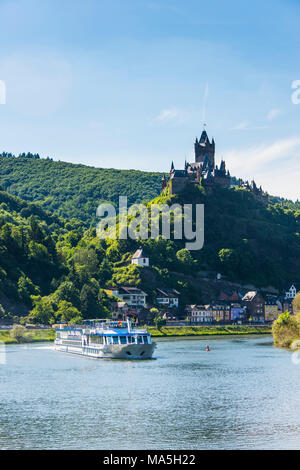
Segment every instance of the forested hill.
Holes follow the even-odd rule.
[[[136,202],[148,201],[160,195],[162,173],[131,170],[105,169],[58,161],[54,161],[50,158],[41,158],[38,154],[24,153],[16,157],[10,153],[3,152],[0,156],[0,187],[9,193],[20,197],[25,200],[33,202],[57,215],[67,218],[74,218],[79,219],[88,225],[96,225],[96,209],[101,202],[108,201],[118,204],[118,196],[127,195],[129,204]],[[271,201],[293,210],[300,210],[300,202],[293,203],[282,198],[270,196]],[[232,183],[235,184],[235,178],[232,178]]]
[[[217,272],[221,272],[227,280],[262,287],[273,286],[281,290],[289,282],[300,283],[300,211],[285,208],[280,204],[265,205],[255,199],[247,189],[226,189],[216,188],[212,194],[207,194],[201,185],[188,188],[179,195],[158,197],[147,203],[149,213],[153,203],[203,203],[205,207],[205,241],[203,249],[191,252],[185,249],[185,240],[100,240],[96,235],[95,226],[90,228],[74,218],[64,218],[44,209],[37,204],[24,200],[5,191],[0,191],[0,319],[11,319],[11,314],[24,315],[30,313],[28,320],[43,323],[106,316],[109,312],[111,299],[106,295],[105,287],[127,285],[141,287],[148,295],[148,302],[153,303],[155,287],[172,287],[179,291],[182,305],[202,302],[202,271],[213,280]],[[149,256],[151,265],[147,270],[130,264],[131,256],[141,244]],[[217,283],[209,294],[215,298],[218,294]],[[81,207],[70,206],[76,217]],[[36,165],[38,159],[32,159],[32,168]],[[15,158],[16,167],[22,159]]]
[[[22,154],[17,157],[4,152],[0,157],[0,184],[4,190],[25,200],[33,201],[56,214],[66,218],[77,218],[89,224],[94,224],[96,220],[95,214],[98,204],[104,201],[111,201],[117,204],[119,195],[127,195],[129,204],[150,200],[158,195],[161,189],[161,173],[147,172],[132,170],[105,169],[53,160],[49,158],[41,158],[36,154]]]
[[[212,194],[207,194],[201,186],[189,187],[179,195],[167,196],[156,198],[155,202],[171,204],[198,203],[204,204],[205,210],[204,236],[205,240],[203,249],[191,252],[194,261],[192,269],[200,271],[220,272],[229,280],[246,284],[250,283],[258,287],[274,286],[281,291],[289,282],[300,283],[300,211],[284,207],[280,204],[272,204],[266,205],[254,198],[250,191],[243,189],[228,189],[216,188]],[[175,251],[183,248],[182,242],[174,240],[168,243],[175,243],[176,247]],[[166,254],[165,259],[166,267],[168,262]],[[146,247],[149,242],[145,242]]]

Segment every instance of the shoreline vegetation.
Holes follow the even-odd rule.
[[[229,325],[220,326],[216,325],[212,326],[164,326],[159,329],[153,326],[148,326],[146,331],[150,332],[153,338],[182,337],[200,336],[233,335],[271,334],[272,331],[271,326],[265,325],[259,326]],[[19,327],[11,330],[0,330],[0,341],[6,344],[18,344],[55,341],[55,330],[51,329],[42,329],[28,330]]]
[[[293,302],[293,307],[295,314],[291,315],[289,312],[285,312],[279,315],[278,319],[273,323],[272,328],[272,333],[274,340],[275,346],[283,348],[288,348],[292,350],[300,349],[300,292],[298,292]]]
[[[146,328],[148,332],[150,332],[153,337],[170,337],[193,336],[232,335],[262,334],[271,334],[271,327],[267,325],[258,326],[236,325],[223,325],[221,326],[215,325],[213,326],[164,326],[159,329],[151,326]]]
[[[15,325],[12,329],[8,330],[0,330],[0,341],[6,344],[20,344],[40,342],[45,342],[54,341],[55,337],[55,332],[52,328],[46,329],[39,329],[29,330],[24,327],[18,326],[20,325]]]

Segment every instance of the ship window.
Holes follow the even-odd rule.
[[[122,344],[126,344],[127,343],[126,338],[126,336],[120,336],[120,343]]]
[[[107,336],[106,339],[106,344],[112,344],[112,338],[109,336]]]
[[[118,336],[114,336],[113,338],[112,336],[113,344],[119,344]]]
[[[138,336],[137,338],[137,342],[138,344],[142,344],[142,336]]]
[[[90,338],[91,343],[96,344],[103,344],[103,337],[98,335],[91,335]]]
[[[128,343],[135,343],[135,337],[131,336],[128,336]]]
[[[143,336],[143,338],[144,344],[148,344],[148,337],[147,336]]]

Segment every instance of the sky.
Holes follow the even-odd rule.
[[[269,193],[295,200],[299,197],[300,167],[300,105],[292,102],[292,83],[300,78],[300,0],[254,0],[250,2],[230,0],[59,0],[0,0],[0,150],[17,154],[28,151],[61,160],[100,167],[169,172],[171,159],[177,168],[182,168],[185,160],[193,161],[193,144],[196,136],[200,136],[205,122],[208,135],[216,140],[216,160],[225,159],[231,174],[246,180],[253,179]],[[6,89],[3,101],[3,83]]]

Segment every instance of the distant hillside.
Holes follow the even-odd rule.
[[[161,180],[162,174],[158,173],[129,170],[104,169],[69,163],[40,158],[38,154],[21,154],[18,158],[11,154],[3,153],[0,157],[0,184],[3,189],[26,200],[33,201],[56,214],[66,218],[77,218],[89,224],[96,221],[95,215],[98,204],[104,201],[111,201],[117,204],[119,195],[128,195],[128,204],[150,200],[158,195],[161,189]]]
[[[82,222],[57,216],[35,204],[21,199],[4,191],[0,191],[0,320],[11,318],[11,314],[23,316],[30,311],[29,321],[43,323],[95,317],[99,318],[108,315],[111,300],[105,292],[104,287],[126,285],[141,287],[148,295],[148,302],[153,305],[156,287],[171,287],[179,290],[181,305],[202,302],[209,286],[211,299],[217,297],[219,289],[225,288],[221,282],[208,286],[200,279],[199,272],[209,272],[212,280],[219,271],[230,281],[262,287],[273,286],[280,290],[289,282],[300,283],[300,211],[286,209],[279,204],[266,206],[255,199],[247,189],[228,189],[216,188],[212,194],[206,194],[204,188],[199,185],[178,195],[170,196],[159,196],[146,204],[150,211],[152,203],[203,203],[205,207],[205,244],[202,250],[188,252],[184,240],[100,240],[96,235],[95,227],[87,229]],[[150,268],[139,268],[130,264],[131,256],[141,244],[150,258]]]
[[[77,318],[81,320],[82,315],[106,315],[108,311],[108,299],[99,284],[100,279],[103,286],[103,276],[110,274],[111,270],[110,266],[106,269],[100,265],[105,256],[105,243],[96,238],[95,229],[85,230],[82,223],[72,219],[67,220],[56,216],[34,204],[23,200],[4,191],[0,191],[0,322],[11,321],[14,316],[23,317],[32,309],[32,317],[28,320],[44,323],[62,320],[66,321]]]
[[[169,241],[155,242],[151,249],[152,267],[145,271],[130,263],[131,256],[139,245],[138,241],[129,240],[122,242],[101,240],[97,237],[95,228],[86,229],[83,223],[73,219],[65,219],[56,216],[34,204],[23,200],[4,191],[0,191],[0,323],[10,321],[15,317],[22,317],[22,321],[41,323],[51,323],[59,321],[82,321],[82,318],[103,318],[109,314],[111,301],[115,300],[107,295],[104,289],[106,286],[129,285],[142,287],[148,294],[149,302],[153,301],[155,288],[162,285],[170,285],[176,287],[181,292],[183,305],[200,299],[201,292],[186,281],[177,280],[164,268],[167,264],[178,271],[190,266],[177,259],[176,251],[172,251],[172,261],[165,260],[166,254],[165,248]],[[166,250],[170,258],[171,252]]]
[[[31,294],[45,294],[49,292],[51,281],[55,278],[60,278],[66,271],[55,245],[57,238],[68,232],[68,229],[79,229],[80,223],[73,222],[73,226],[70,222],[56,216],[36,205],[9,194],[4,191],[0,191],[0,309],[0,320],[4,314],[2,306],[8,313],[21,314],[29,310]]]
[[[161,203],[203,203],[205,208],[204,245],[203,249],[190,252],[195,262],[193,267],[189,268],[188,272],[209,271],[222,273],[230,281],[253,284],[259,287],[272,286],[280,290],[289,282],[300,282],[300,211],[284,207],[280,204],[273,204],[265,205],[254,198],[250,191],[243,189],[228,189],[216,188],[212,194],[206,194],[204,188],[197,186],[193,189],[189,187],[179,195],[160,197],[153,201]],[[175,240],[168,242],[164,249],[164,255],[160,267],[165,267],[174,271],[174,253],[185,247],[181,241]],[[142,243],[150,252],[150,258],[155,259],[156,246],[152,241],[146,241]]]

